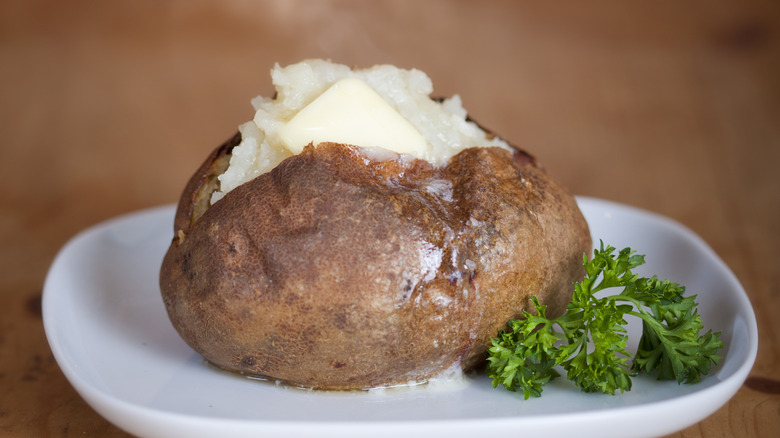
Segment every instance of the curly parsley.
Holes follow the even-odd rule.
[[[531,298],[536,314],[524,311],[523,318],[508,322],[509,331],[500,330],[489,349],[487,372],[494,388],[500,385],[511,391],[522,391],[525,399],[539,397],[546,383],[560,376],[559,369],[583,391],[612,394],[631,390],[631,378],[641,372],[656,375],[659,380],[675,380],[679,383],[696,383],[722,358],[716,354],[723,344],[719,339],[721,332],[699,335],[703,328],[694,296],[684,297],[685,287],[667,280],[640,277],[631,270],[644,263],[644,257],[627,248],[615,254],[615,249],[602,243],[590,261],[583,255],[586,274],[583,280],[575,285],[572,299],[563,315],[552,319],[546,317],[546,306],[540,304],[536,297]],[[633,361],[627,349],[626,315],[642,319],[642,335]],[[596,297],[595,293],[614,288],[618,293]]]

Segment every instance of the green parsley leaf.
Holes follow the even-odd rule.
[[[575,283],[573,295],[564,315],[551,319],[546,316],[546,307],[533,296],[534,313],[524,311],[521,319],[510,321],[508,331],[501,330],[490,344],[487,370],[494,388],[500,385],[511,391],[522,391],[525,399],[541,396],[544,384],[560,376],[555,367],[563,368],[568,378],[583,391],[613,394],[630,390],[632,385],[631,378],[641,372],[656,375],[659,380],[675,380],[679,383],[698,383],[721,358],[717,353],[723,346],[719,332],[700,335],[704,328],[696,308],[695,296],[684,297],[685,287],[656,277],[646,278],[633,273],[632,269],[645,263],[644,257],[627,247],[615,254],[615,248],[601,243],[590,261],[585,254],[583,258],[586,274],[581,282]],[[641,318],[643,329],[637,351],[632,359],[626,348],[628,340],[626,315]],[[607,289],[620,291],[607,295]]]

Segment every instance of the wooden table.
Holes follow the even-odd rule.
[[[780,3],[771,1],[653,2],[569,2],[554,7],[503,1],[468,2],[246,1],[36,1],[18,2],[0,1],[0,174],[6,178],[0,193],[0,422],[1,436],[125,436],[84,403],[60,372],[45,339],[40,310],[43,279],[58,249],[79,230],[122,213],[176,201],[186,179],[208,152],[252,116],[249,98],[272,92],[268,72],[275,62],[287,64],[313,56],[361,66],[387,62],[428,72],[440,96],[459,93],[474,118],[532,152],[573,192],[630,204],[674,218],[700,234],[736,273],[750,296],[758,318],[760,338],[758,358],[748,380],[729,403],[707,419],[674,437],[770,437],[780,431],[780,293]]]

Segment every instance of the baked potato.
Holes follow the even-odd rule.
[[[453,370],[468,370],[483,362],[491,337],[528,307],[530,295],[536,295],[552,314],[561,313],[571,296],[572,284],[583,276],[582,256],[592,248],[588,227],[572,196],[540,167],[532,156],[514,146],[466,147],[456,153],[442,165],[418,158],[399,159],[399,154],[369,155],[358,145],[330,142],[310,143],[299,153],[286,157],[268,171],[254,177],[215,199],[222,176],[242,138],[241,132],[215,150],[191,178],[180,199],[174,221],[174,236],[159,273],[161,292],[169,317],[181,337],[208,361],[224,369],[309,388],[330,389],[360,389],[424,382]]]

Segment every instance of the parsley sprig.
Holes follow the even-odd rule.
[[[655,277],[640,277],[631,270],[645,263],[644,258],[627,247],[615,254],[615,248],[601,243],[592,259],[582,256],[586,274],[583,280],[575,284],[572,299],[562,316],[550,319],[546,315],[546,306],[541,304],[535,296],[531,298],[536,314],[524,311],[521,319],[510,321],[508,331],[501,330],[489,349],[487,372],[494,388],[501,385],[512,391],[522,391],[525,398],[539,397],[546,383],[560,376],[559,369],[583,391],[612,394],[631,390],[631,378],[641,372],[656,375],[659,380],[675,380],[679,383],[697,383],[722,358],[716,354],[723,344],[719,339],[720,333],[709,331],[700,337],[703,326],[697,310],[696,296],[683,296],[686,287]],[[633,359],[627,348],[626,315],[642,319],[642,336]]]

